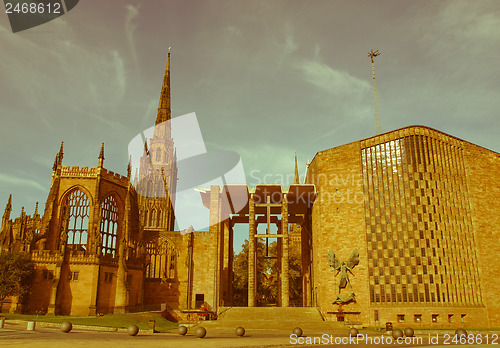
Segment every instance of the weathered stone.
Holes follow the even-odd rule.
[[[127,334],[131,336],[136,336],[138,334],[139,330],[138,326],[136,325],[130,325],[127,329]]]
[[[66,321],[61,324],[61,331],[65,333],[69,333],[72,329],[72,323],[68,321]]]
[[[205,328],[200,326],[201,327],[196,328],[195,332],[195,336],[198,338],[204,338],[206,336],[206,332],[207,333]]]

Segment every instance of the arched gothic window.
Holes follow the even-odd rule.
[[[117,230],[118,224],[118,207],[115,198],[110,194],[101,204],[101,250],[103,255],[110,254],[114,257],[116,253]]]
[[[155,227],[157,212],[157,210],[155,209],[153,209],[149,211],[149,217],[148,226],[151,227]]]
[[[162,210],[158,210],[157,215],[157,220],[156,227],[162,227],[161,221],[162,215]]]
[[[154,241],[150,241],[146,246],[146,251],[148,256],[149,262],[146,267],[146,278],[175,279],[177,252],[174,246],[166,240],[158,246],[158,241]]]
[[[161,151],[159,148],[156,152],[156,161],[159,162],[161,161]]]
[[[148,225],[149,217],[149,210],[145,209],[146,210],[143,210],[144,217],[143,219],[145,227],[149,226]]]
[[[67,201],[68,215],[67,244],[73,251],[87,251],[87,245],[88,227],[89,219],[89,197],[79,189],[75,190],[68,196]]]

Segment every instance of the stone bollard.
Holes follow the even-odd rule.
[[[404,329],[404,333],[406,337],[413,337],[414,335],[414,330],[412,328],[408,327]]]
[[[195,331],[195,336],[198,338],[204,338],[206,335],[206,330],[205,328],[200,326],[201,327],[198,327]]]
[[[5,317],[0,317],[0,329],[3,328],[4,328],[5,321]]]
[[[404,336],[404,334],[402,330],[398,329],[394,329],[392,332],[392,337],[396,340],[400,338],[403,338]]]
[[[150,320],[149,323],[148,332],[151,333],[155,333],[155,320]]]
[[[64,321],[66,322],[61,323],[61,331],[65,333],[69,333],[72,329],[72,323],[68,321]]]
[[[294,327],[293,334],[294,334],[298,337],[301,337],[303,333],[303,331],[300,327],[296,327],[295,329]]]
[[[188,330],[186,326],[185,326],[182,325],[178,327],[178,331],[179,335],[184,335],[182,336],[186,335],[186,334]]]
[[[466,330],[462,328],[459,328],[455,330],[455,335],[459,338],[463,336],[467,336],[467,332]]]
[[[27,324],[27,330],[29,331],[33,331],[35,330],[36,322],[34,321],[28,321]]]
[[[240,337],[244,336],[245,332],[245,329],[242,327],[237,327],[235,330],[235,334]]]
[[[127,329],[127,334],[131,336],[136,336],[138,334],[139,330],[138,326],[136,325],[130,325]]]

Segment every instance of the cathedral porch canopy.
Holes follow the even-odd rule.
[[[266,215],[270,208],[270,214],[275,215],[281,214],[281,206],[284,195],[286,195],[288,204],[288,211],[290,215],[303,214],[307,214],[308,209],[312,206],[317,195],[314,185],[308,184],[293,184],[288,187],[288,190],[280,185],[271,185],[261,184],[252,189],[245,185],[223,185],[219,195],[221,205],[220,210],[224,216],[229,216],[229,214],[237,214],[241,216],[248,215],[249,211],[248,201],[252,193],[255,204],[255,214],[260,215]],[[199,193],[200,191],[203,204],[206,208],[210,209],[210,201],[212,188],[208,189],[198,188]]]

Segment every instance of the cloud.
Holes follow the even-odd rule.
[[[491,9],[491,2],[454,1],[440,3],[433,16],[424,20],[416,20],[416,30],[422,34],[418,40],[425,49],[423,53],[439,61],[446,61],[450,66],[450,71],[454,71],[455,66],[461,66],[464,61],[471,61],[484,59],[490,56],[492,49],[500,43],[500,15]]]
[[[138,17],[140,5],[138,4],[135,6],[128,4],[126,6],[125,31],[130,51],[135,65],[137,69],[139,66],[136,48],[135,42],[135,38],[134,34],[137,28],[137,24],[132,21]]]
[[[113,122],[116,117],[116,111],[124,98],[126,87],[126,75],[124,61],[118,50],[109,46],[103,49],[96,47],[89,48],[74,37],[71,28],[61,20],[55,20],[53,25],[58,31],[48,36],[25,36],[10,34],[2,35],[6,28],[0,27],[0,32],[5,53],[0,62],[0,78],[2,82],[1,92],[9,97],[0,98],[0,113],[7,113],[8,107],[18,108],[18,101],[23,100],[24,110],[20,117],[31,119],[34,111],[41,125],[45,125],[51,132],[67,124],[70,119],[79,122],[75,113],[90,115],[100,120],[109,119]],[[57,118],[60,113],[65,114],[65,122],[61,124]]]
[[[158,104],[158,100],[156,99],[150,99],[148,103],[143,105],[147,105],[147,107],[141,121],[144,126],[146,125],[150,126],[152,121],[152,120],[156,120],[156,115]]]
[[[126,82],[126,75],[124,66],[124,62],[117,50],[112,50],[111,55],[113,59],[113,65],[115,69],[116,83],[119,88],[120,93],[119,98],[123,98],[124,94],[125,94]]]
[[[314,107],[311,107],[311,111],[315,113],[315,117],[318,122],[322,122],[326,126],[314,138],[309,140],[317,145],[323,146],[322,141],[329,139],[334,135],[342,137],[341,133],[346,129],[358,128],[360,122],[365,122],[371,120],[373,107],[373,93],[371,84],[368,82],[355,77],[345,71],[335,69],[317,59],[304,59],[294,64],[294,68],[301,72],[302,79],[315,89],[305,89],[310,101],[314,103]],[[319,54],[319,48],[315,54]]]
[[[247,181],[248,185],[253,186],[257,184],[279,184],[288,185],[293,183],[294,165],[294,157],[296,149],[285,146],[280,146],[276,144],[262,143],[257,144],[251,144],[247,146],[241,146],[233,147],[232,150],[240,154],[246,173]],[[301,174],[302,163],[305,161],[305,157],[299,153],[299,173]],[[255,163],[259,163],[257,167],[254,166]]]
[[[229,25],[225,27],[222,30],[228,37],[239,36],[243,35],[239,27],[233,25]]]
[[[352,76],[346,72],[333,69],[329,66],[320,62],[311,60],[304,60],[294,66],[295,68],[301,71],[305,80],[323,92],[337,96],[358,96],[370,89],[369,83],[365,81]]]
[[[16,186],[27,187],[26,186],[38,189],[45,192],[46,188],[44,187],[39,183],[33,180],[26,179],[15,176],[11,176],[1,173],[0,174],[0,182],[3,184]]]
[[[294,30],[291,24],[287,23],[284,27],[284,37],[280,42],[278,46],[281,48],[281,52],[278,51],[281,56],[278,61],[280,66],[291,54],[297,51],[299,47],[294,37]]]
[[[390,83],[385,85],[385,97],[381,97],[381,109],[382,125],[389,123],[392,129],[411,124],[424,124],[486,147],[493,148],[497,147],[498,141],[490,135],[492,130],[498,131],[498,81],[500,77],[500,70],[494,62],[498,59],[498,47],[500,47],[500,18],[497,6],[492,6],[493,2],[486,1],[476,2],[458,0],[451,2],[437,2],[427,6],[415,9],[416,13],[408,23],[412,33],[409,38],[413,46],[403,55],[412,54],[385,71],[393,76]]]
[[[437,24],[443,27],[443,31],[448,31],[459,37],[466,37],[474,39],[500,38],[500,32],[498,29],[500,25],[500,18],[498,12],[492,11],[490,3],[486,2],[454,1],[455,2],[444,3],[445,5],[439,15]]]

